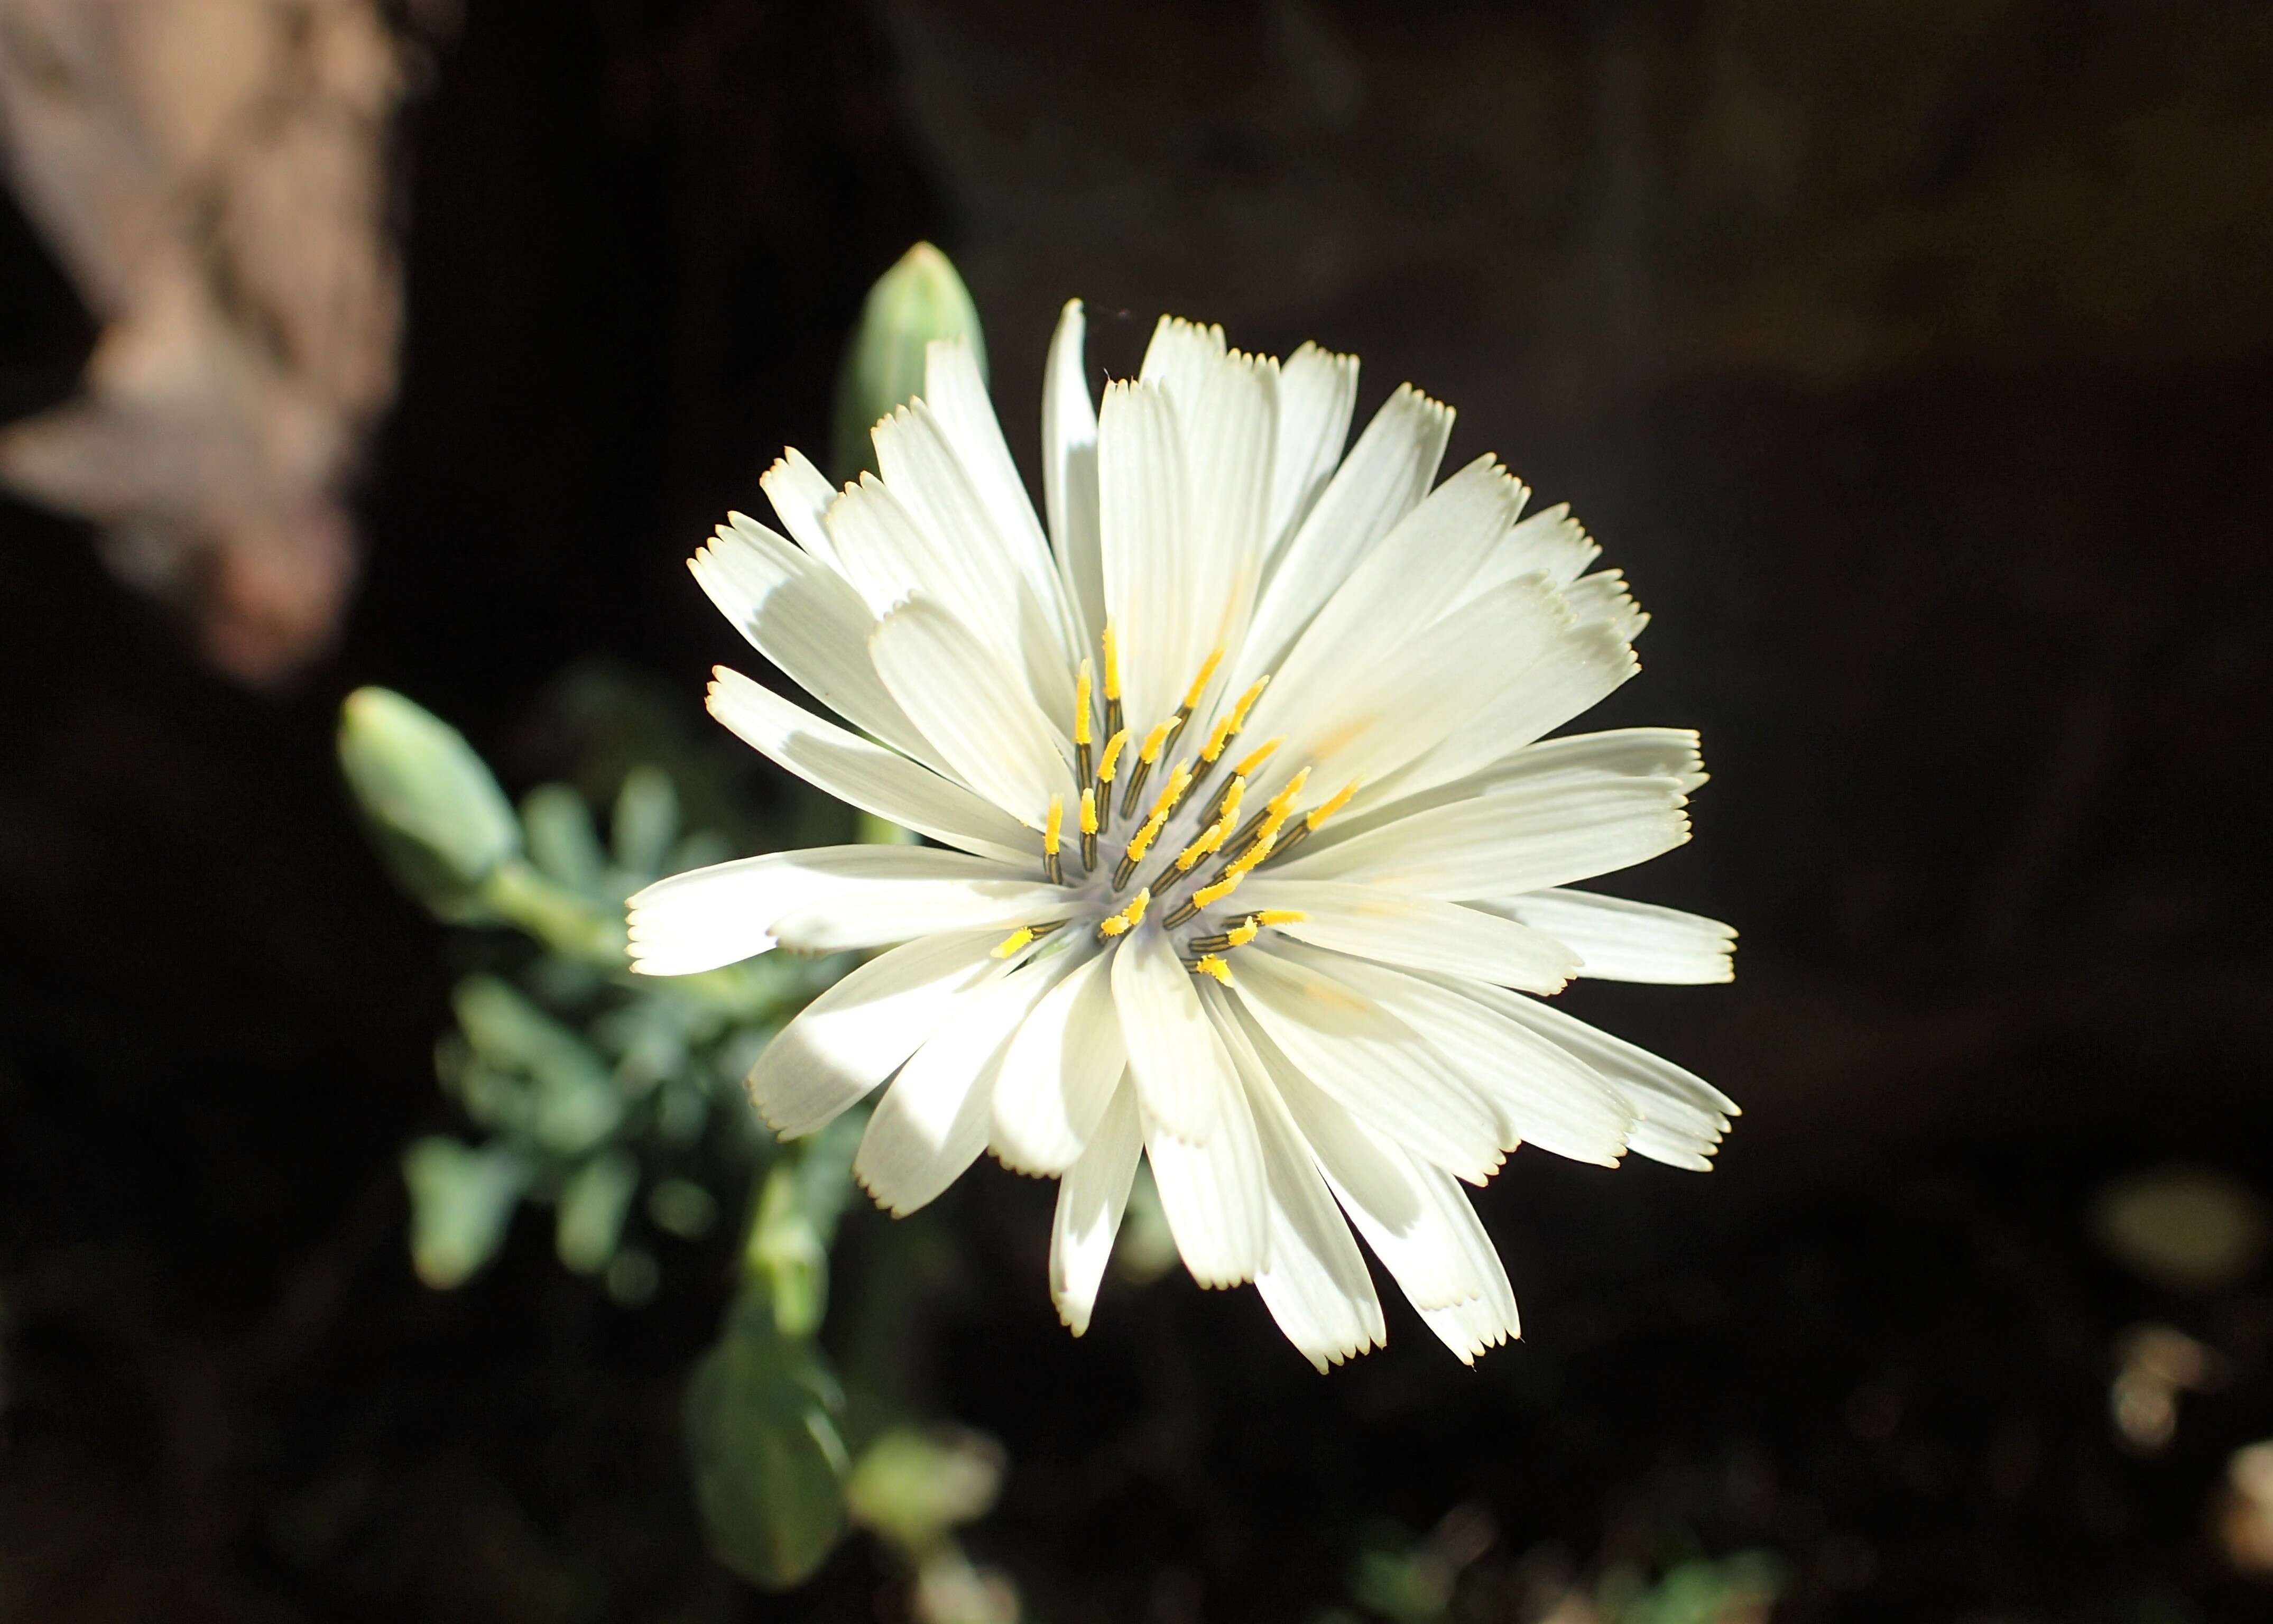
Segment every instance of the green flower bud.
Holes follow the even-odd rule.
[[[983,374],[986,357],[979,315],[963,281],[946,255],[927,242],[919,242],[872,286],[847,351],[837,385],[834,455],[839,477],[849,478],[876,466],[868,432],[876,421],[923,392],[927,346],[933,340],[966,338]]]
[[[412,702],[387,689],[368,686],[351,694],[342,704],[337,742],[341,768],[383,856],[404,886],[446,919],[468,919],[484,914],[471,894],[499,864],[520,854],[520,824],[493,775],[461,733]]]

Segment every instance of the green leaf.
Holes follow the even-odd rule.
[[[843,1485],[849,1466],[835,1418],[843,1401],[832,1375],[810,1342],[784,1337],[776,1328],[767,1295],[746,1289],[732,1306],[720,1339],[697,1367],[688,1387],[686,1414],[688,1448],[697,1500],[711,1549],[722,1562],[754,1583],[783,1590],[801,1583],[814,1572],[840,1540],[846,1522]]]
[[[638,1184],[638,1165],[629,1154],[611,1150],[579,1167],[560,1187],[556,1216],[556,1252],[563,1265],[577,1274],[592,1274],[606,1267],[615,1256],[626,1214]]]
[[[813,1138],[786,1148],[766,1175],[745,1248],[746,1270],[769,1290],[774,1318],[787,1335],[810,1335],[819,1328],[826,1312],[829,1284],[829,1248],[851,1192],[851,1163],[865,1124],[865,1112],[848,1112]]]
[[[919,1560],[954,1528],[985,1515],[998,1497],[1005,1466],[1001,1446],[981,1433],[951,1427],[921,1432],[899,1426],[885,1432],[862,1452],[847,1487],[847,1504],[852,1519]]]
[[[540,786],[523,800],[521,815],[529,854],[538,868],[551,878],[579,891],[596,895],[602,889],[607,859],[583,797],[569,785],[555,783]]]
[[[502,1242],[517,1200],[529,1184],[531,1170],[525,1159],[509,1147],[494,1143],[477,1150],[447,1137],[435,1136],[417,1139],[403,1152],[401,1169],[411,1202],[410,1248],[415,1269],[422,1282],[436,1289],[452,1289],[488,1263]]]
[[[609,1135],[622,1118],[626,1104],[605,1060],[579,1035],[552,1019],[504,981],[491,976],[476,975],[461,981],[453,997],[461,1025],[476,1056],[494,1067],[530,1076],[537,1086],[529,1113],[529,1131],[545,1148],[567,1155],[581,1154]]]
[[[946,255],[926,241],[914,245],[872,286],[848,348],[837,386],[834,455],[838,478],[851,478],[875,466],[868,430],[878,420],[923,392],[926,347],[932,340],[965,338],[971,342],[983,376],[986,359],[979,315],[963,281]]]
[[[345,778],[383,860],[407,890],[446,920],[474,921],[489,915],[474,891],[499,865],[521,852],[521,827],[494,776],[460,733],[401,695],[368,686],[350,694],[341,706],[336,748]]]
[[[680,816],[678,793],[669,776],[657,767],[644,764],[634,768],[624,778],[612,814],[611,831],[618,867],[644,882],[660,875],[679,831]]]

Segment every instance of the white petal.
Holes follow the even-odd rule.
[[[1528,1026],[1464,994],[1473,983],[1404,974],[1354,959],[1332,958],[1299,947],[1277,951],[1323,974],[1332,974],[1422,1035],[1442,1061],[1496,1111],[1506,1149],[1524,1141],[1571,1159],[1617,1167],[1639,1113],[1602,1076],[1560,1046],[1543,1039]]]
[[[1244,1007],[1292,1065],[1380,1133],[1474,1183],[1483,1183],[1504,1162],[1499,1127],[1492,1109],[1448,1069],[1422,1036],[1339,980],[1258,944],[1240,951],[1234,972]]]
[[[1178,410],[1190,482],[1190,522],[1179,541],[1188,556],[1181,570],[1188,595],[1182,611],[1199,639],[1200,661],[1216,646],[1233,647],[1243,633],[1259,584],[1265,553],[1277,410],[1278,366],[1274,361],[1234,353],[1210,366],[1190,406]]]
[[[768,1043],[747,1078],[746,1087],[759,1115],[782,1137],[793,1138],[816,1132],[879,1085],[938,1028],[964,996],[1006,969],[991,953],[1000,936],[990,931],[939,936],[910,942],[858,966],[818,996]]]
[[[1581,622],[1602,622],[1629,643],[1638,637],[1651,618],[1638,606],[1620,570],[1597,572],[1570,584],[1565,595]]]
[[[1264,698],[1287,690],[1294,701],[1276,716],[1250,723],[1257,733],[1288,741],[1249,787],[1251,794],[1268,795],[1281,788],[1299,763],[1311,767],[1316,799],[1353,780],[1395,795],[1398,771],[1473,727],[1534,661],[1536,647],[1554,638],[1566,613],[1542,579],[1510,583],[1387,651],[1371,668],[1354,665],[1339,679],[1323,675],[1307,689],[1275,681]]]
[[[1163,388],[1175,400],[1179,411],[1189,411],[1196,402],[1212,366],[1227,354],[1226,338],[1220,325],[1204,326],[1183,319],[1164,315],[1159,319],[1140,367],[1140,381]]]
[[[939,759],[885,688],[867,652],[866,639],[875,620],[858,594],[830,569],[744,515],[737,515],[689,562],[690,570],[717,608],[766,658],[821,702],[859,727],[911,756],[937,766]]]
[[[903,1068],[873,1113],[853,1162],[853,1175],[880,1204],[897,1216],[917,1210],[941,1194],[982,1152],[986,1143],[994,1071],[1018,1024],[1035,1004],[1066,972],[1064,954],[1036,958],[1007,977],[964,998]]]
[[[1551,889],[1498,900],[1468,905],[1529,926],[1567,944],[1583,961],[1578,974],[1587,977],[1661,984],[1708,984],[1732,981],[1736,929],[1719,921],[1659,906],[1572,890]]]
[[[1398,787],[1400,793],[1412,793],[1475,774],[1532,743],[1600,702],[1639,670],[1630,645],[1609,626],[1598,623],[1575,625],[1560,636],[1466,727],[1408,767]]]
[[[1737,1108],[1722,1092],[1684,1068],[1534,999],[1479,984],[1444,982],[1463,995],[1534,1030],[1609,1079],[1642,1116],[1629,1143],[1633,1152],[1671,1165],[1703,1171]]]
[[[823,517],[836,496],[836,489],[802,453],[790,447],[759,481],[788,535],[810,554],[841,575],[843,569],[834,544],[828,533]]]
[[[925,767],[814,716],[744,676],[723,666],[716,668],[706,702],[712,715],[754,748],[836,799],[948,844],[1013,865],[1037,863],[1039,849],[1028,831],[994,805]]]
[[[1281,371],[1267,530],[1270,547],[1265,564],[1294,533],[1332,474],[1347,442],[1360,374],[1357,357],[1329,351],[1306,342],[1287,360]]]
[[[629,952],[635,972],[669,976],[705,971],[766,951],[779,939],[814,951],[904,940],[937,930],[967,929],[1067,916],[1067,891],[969,854],[911,846],[848,846],[773,853],[698,869],[663,879],[629,898]]]
[[[1070,658],[1054,571],[1039,587],[1018,565],[1019,545],[1006,538],[935,412],[920,399],[897,410],[872,430],[884,489],[934,545],[929,561],[945,573],[910,583],[934,597],[1022,672],[1046,713],[1070,718],[1073,696]],[[1038,530],[1032,548],[1042,548]]]
[[[1077,1337],[1089,1327],[1095,1299],[1124,1211],[1144,1142],[1134,1087],[1117,1088],[1087,1146],[1061,1181],[1053,1226],[1050,1266],[1052,1296],[1062,1320]]]
[[[1372,1130],[1303,1075],[1260,1031],[1248,1009],[1242,1014],[1255,1052],[1264,1060],[1282,1100],[1339,1203],[1416,1307],[1423,1312],[1482,1299],[1489,1289],[1487,1280],[1435,1195],[1436,1184],[1445,1176],[1401,1149],[1394,1139]]]
[[[1084,651],[1094,651],[1106,616],[1100,546],[1097,459],[1098,419],[1084,371],[1084,315],[1080,300],[1066,304],[1049,350],[1045,375],[1042,415],[1044,488],[1050,534],[1061,579],[1078,616],[1077,642]]]
[[[1254,1116],[1263,1156],[1270,1204],[1266,1262],[1255,1279],[1259,1292],[1287,1336],[1321,1371],[1385,1342],[1385,1328],[1374,1284],[1346,1222],[1317,1168],[1312,1154],[1222,989],[1202,989],[1210,1015],[1237,1069]]]
[[[1254,1117],[1228,1055],[1203,1014],[1215,1066],[1202,1085],[1215,1096],[1208,1107],[1214,1123],[1205,1143],[1196,1143],[1173,1132],[1145,1111],[1146,1150],[1168,1226],[1189,1273],[1203,1287],[1225,1288],[1251,1281],[1265,1261],[1269,1227],[1267,1184]]]
[[[1377,414],[1320,495],[1268,576],[1242,656],[1227,687],[1234,693],[1276,665],[1288,646],[1364,555],[1422,499],[1429,487],[1452,427],[1452,411],[1403,385]]]
[[[1196,1143],[1208,1141],[1219,1129],[1216,1116],[1230,1064],[1201,1006],[1192,979],[1165,933],[1148,926],[1123,939],[1112,955],[1111,987],[1131,1074],[1148,1116],[1168,1132]]]
[[[1127,1051],[1114,1002],[1111,955],[1084,951],[1077,944],[1065,951],[1083,953],[1084,961],[1053,989],[1022,1025],[1005,1057],[994,1093],[993,1147],[1007,1165],[1030,1174],[1062,1174],[1083,1154],[1127,1067]]]
[[[1078,797],[1055,730],[1006,663],[945,609],[919,597],[903,603],[880,622],[869,640],[875,665],[889,692],[937,750],[974,789],[1031,828],[1043,828],[1053,796],[1072,807]]]
[[[1679,846],[1690,838],[1684,796],[1677,779],[1638,778],[1550,783],[1473,798],[1399,819],[1317,853],[1299,852],[1272,871],[1276,878],[1347,880],[1392,887],[1452,901],[1507,896],[1560,884],[1632,866]]]
[[[1281,880],[1265,875],[1246,881],[1238,897],[1242,908],[1297,910],[1305,917],[1274,929],[1295,940],[1392,965],[1451,973],[1535,992],[1558,991],[1578,970],[1581,956],[1542,929],[1534,929],[1467,907],[1377,886],[1331,882]]]
[[[1527,492],[1493,457],[1478,458],[1425,497],[1360,561],[1322,607],[1284,659],[1249,725],[1265,737],[1287,732],[1299,711],[1347,701],[1350,689],[1369,684],[1376,669],[1400,651],[1409,651],[1420,635],[1443,618],[1497,541],[1505,536]],[[1568,617],[1551,592],[1541,591],[1540,602],[1556,605],[1541,631],[1567,624]]]
[[[934,340],[927,346],[924,399],[970,477],[1011,560],[1038,603],[1044,606],[1060,637],[1061,659],[1074,628],[1067,622],[1062,589],[1046,539],[1010,454],[971,343],[959,340]]]
[[[1559,586],[1567,586],[1579,578],[1601,552],[1580,524],[1570,516],[1569,504],[1558,504],[1525,518],[1512,530],[1482,570],[1466,587],[1467,595],[1477,595],[1504,580],[1542,572]]]
[[[1153,723],[1167,719],[1212,643],[1188,614],[1192,595],[1189,475],[1175,409],[1159,385],[1117,381],[1107,386],[1100,412],[1098,445],[1101,555],[1108,622],[1116,634],[1125,712],[1138,736]]]

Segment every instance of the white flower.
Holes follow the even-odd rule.
[[[1527,489],[1488,456],[1431,489],[1453,412],[1408,387],[1391,396],[1345,456],[1358,363],[1306,344],[1286,362],[1227,350],[1221,329],[1163,319],[1136,380],[1112,382],[1091,406],[1079,302],[1069,304],[1050,350],[1042,412],[1046,535],[1020,481],[968,347],[932,344],[923,398],[874,427],[880,473],[838,492],[792,450],[761,481],[790,540],[738,514],[691,564],[705,591],[769,661],[851,726],[838,726],[721,667],[709,708],[752,747],[834,796],[953,847],[853,846],[765,855],[668,878],[631,899],[631,957],[649,974],[694,974],[772,949],[886,951],[820,996],[767,1049],[748,1079],[755,1107],[783,1136],[810,1134],[887,1081],[854,1162],[860,1182],[896,1214],[923,1207],[988,1149],[1014,1169],[1060,1177],[1050,1285],[1065,1323],[1084,1330],[1140,1155],[1147,1156],[1182,1257],[1204,1286],[1255,1282],[1284,1332],[1320,1369],[1384,1341],[1384,1317],[1352,1223],[1436,1332],[1465,1362],[1519,1329],[1507,1275],[1457,1180],[1482,1185],[1520,1142],[1608,1166],[1627,1152],[1703,1170],[1737,1107],[1699,1078],[1541,1003],[1575,974],[1661,983],[1727,981],[1734,931],[1706,919],[1564,887],[1651,858],[1688,839],[1685,796],[1704,779],[1693,732],[1649,728],[1544,739],[1632,675],[1643,614],[1564,508],[1521,518]]]

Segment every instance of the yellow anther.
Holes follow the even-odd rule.
[[[1203,832],[1176,857],[1174,865],[1179,873],[1187,873],[1200,861],[1218,849],[1227,836],[1226,825],[1219,822]]]
[[[1227,877],[1242,876],[1267,859],[1277,842],[1278,833],[1277,830],[1267,830],[1259,833],[1254,842],[1229,865]]]
[[[1148,815],[1148,821],[1165,821],[1190,786],[1193,776],[1192,763],[1186,762],[1174,768]]]
[[[1196,910],[1208,907],[1229,897],[1237,888],[1245,876],[1245,872],[1234,865],[1221,880],[1194,892],[1190,900]]]
[[[1114,778],[1119,757],[1128,743],[1129,735],[1128,728],[1124,727],[1114,733],[1106,743],[1098,769],[1098,777],[1100,783],[1110,784]]]
[[[1108,701],[1117,701],[1121,696],[1121,691],[1117,654],[1117,638],[1114,628],[1108,623],[1102,632],[1104,695]]]
[[[1031,928],[1022,928],[1005,939],[992,951],[992,957],[997,959],[1009,959],[1033,941],[1036,934]]]
[[[1064,798],[1062,794],[1053,795],[1049,805],[1045,831],[1045,849],[1049,854],[1055,855],[1060,852],[1064,808]]]
[[[1155,726],[1146,736],[1139,751],[1139,760],[1148,766],[1156,764],[1171,727],[1170,724],[1164,723]]]
[[[1219,955],[1212,953],[1203,956],[1193,966],[1193,973],[1208,976],[1227,988],[1233,984],[1232,976],[1226,961]]]
[[[1354,778],[1327,801],[1309,813],[1305,820],[1309,828],[1313,833],[1326,821],[1341,809],[1355,793],[1360,785],[1360,780]]]
[[[1227,713],[1218,720],[1212,729],[1200,752],[1200,760],[1212,764],[1219,758],[1229,740],[1237,730],[1235,716]]]
[[[1224,654],[1224,648],[1219,644],[1206,658],[1198,673],[1188,689],[1182,702],[1182,709],[1188,712],[1197,708]]]
[[[1138,891],[1123,910],[1100,921],[1098,929],[1100,936],[1109,938],[1125,934],[1141,921],[1150,899],[1149,888]]]
[[[1306,919],[1306,914],[1302,910],[1283,909],[1278,910],[1264,909],[1254,916],[1253,922],[1262,929],[1301,922]]]
[[[1099,827],[1094,788],[1085,787],[1081,793],[1079,814],[1079,829],[1084,837],[1092,837],[1097,834]]]
[[[1261,927],[1253,918],[1232,929],[1227,933],[1228,946],[1234,948],[1245,945],[1253,941],[1259,933]]]
[[[1293,802],[1301,793],[1306,784],[1311,770],[1306,766],[1298,771],[1280,793],[1266,802],[1266,809],[1283,820]]]
[[[1091,661],[1084,658],[1078,667],[1073,740],[1078,745],[1087,745],[1092,742],[1091,703],[1092,675]]]
[[[1245,777],[1235,777],[1224,795],[1219,816],[1228,826],[1234,820],[1242,802],[1247,783]]]
[[[1122,867],[1128,867],[1142,861],[1167,822],[1167,816],[1163,816],[1148,819],[1131,839],[1122,859]]]
[[[1255,681],[1242,695],[1236,703],[1231,714],[1232,733],[1235,733],[1244,727],[1249,711],[1271,680],[1270,675],[1266,674]],[[1278,741],[1273,741],[1272,745],[1274,748]]]
[[[1237,763],[1232,770],[1235,777],[1250,777],[1255,769],[1271,756],[1284,741],[1283,736],[1267,741]]]

